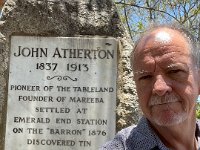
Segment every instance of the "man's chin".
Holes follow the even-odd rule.
[[[185,112],[183,112],[179,114],[173,114],[169,112],[165,112],[165,114],[159,114],[159,116],[157,116],[153,117],[153,120],[151,120],[155,123],[154,124],[161,126],[173,126],[181,123],[187,119],[187,113]]]

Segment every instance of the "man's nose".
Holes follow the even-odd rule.
[[[153,87],[153,94],[158,94],[156,95],[162,96],[168,92],[171,92],[172,90],[171,86],[169,82],[170,81],[166,81],[168,80],[164,77],[165,76],[160,75],[156,76],[156,77]]]

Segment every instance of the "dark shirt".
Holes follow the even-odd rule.
[[[117,134],[113,140],[106,143],[100,150],[171,150],[165,146],[159,138],[151,127],[147,119],[143,117],[139,122],[137,126],[134,126],[134,125],[124,129],[117,133]],[[198,143],[198,147],[200,147],[200,134],[199,130],[200,124],[198,121],[197,123],[196,132],[196,136]]]

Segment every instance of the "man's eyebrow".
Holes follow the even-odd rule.
[[[167,70],[168,69],[174,68],[178,66],[178,64],[171,64],[167,66]]]
[[[137,70],[139,71],[134,71],[134,75],[139,75],[151,73],[151,72],[144,70]]]
[[[183,63],[177,63],[175,64],[171,64],[167,66],[167,69],[172,69],[178,67],[186,67],[187,65]]]

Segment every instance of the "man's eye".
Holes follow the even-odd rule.
[[[179,69],[174,69],[176,70],[171,70],[167,73],[173,74],[177,74],[178,73],[185,72],[183,70]]]
[[[146,76],[142,76],[138,79],[140,80],[144,80],[152,78],[152,75],[144,75]]]

